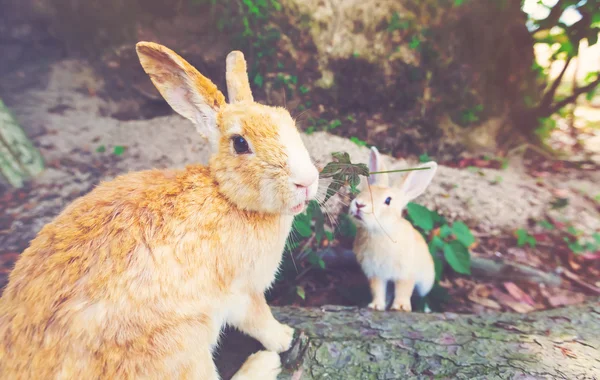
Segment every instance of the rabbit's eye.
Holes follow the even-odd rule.
[[[232,138],[234,148],[237,154],[243,154],[250,153],[248,142],[241,136],[237,135],[233,137]]]
[[[387,197],[385,201],[386,206],[387,205],[390,205],[392,199],[391,197]]]

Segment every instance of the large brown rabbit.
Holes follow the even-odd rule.
[[[317,193],[318,173],[287,110],[256,104],[252,98],[242,52],[231,52],[227,58],[227,84],[229,103],[212,82],[199,73],[177,54],[157,43],[139,42],[137,50],[142,66],[172,108],[195,124],[200,132],[209,139],[213,152],[208,166],[192,165],[183,170],[152,170],[128,174],[102,184],[67,207],[55,220],[44,227],[18,260],[0,303],[0,378],[10,379],[218,379],[211,354],[224,324],[229,324],[258,339],[268,349],[250,357],[236,375],[237,379],[275,379],[280,370],[279,353],[289,348],[294,330],[273,318],[263,293],[273,282],[293,219]]]

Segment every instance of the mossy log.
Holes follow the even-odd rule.
[[[408,378],[429,379],[435,378],[450,379],[600,379],[600,303],[596,300],[581,305],[527,314],[501,313],[474,315],[379,312],[347,307],[298,308],[294,307],[273,308],[277,319],[303,331],[289,352],[282,355],[286,368],[280,379],[404,379]],[[248,354],[261,348],[258,343],[235,332],[228,332],[221,347],[217,362],[225,379],[229,378]]]

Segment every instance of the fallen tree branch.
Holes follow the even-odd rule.
[[[596,379],[600,373],[600,303],[596,300],[584,304],[552,310],[525,314],[503,313],[472,315],[377,312],[349,307],[300,308],[294,307],[273,308],[276,318],[304,332],[283,359],[287,369],[279,378],[284,379],[371,379],[438,378],[575,378]],[[226,380],[250,353],[261,348],[256,342],[237,333],[228,334],[217,361]]]

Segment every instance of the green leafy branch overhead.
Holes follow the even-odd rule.
[[[333,161],[327,164],[321,172],[320,175],[321,178],[332,178],[333,180],[328,187],[324,203],[339,191],[342,186],[347,183],[350,187],[351,192],[354,194],[358,193],[358,186],[360,183],[360,176],[368,177],[370,175],[375,175],[379,174],[405,172],[421,170],[427,170],[430,168],[413,168],[374,172],[370,172],[366,164],[362,163],[352,163],[349,154],[345,152],[336,152],[332,154]]]
[[[598,43],[598,37],[600,33],[600,0],[558,0],[550,9],[548,16],[541,20],[532,20],[536,28],[531,33],[536,42],[559,47],[553,52],[552,60],[564,59],[564,65],[560,73],[548,87],[544,93],[541,102],[537,105],[538,117],[548,117],[567,105],[574,102],[582,94],[588,94],[588,100],[592,97],[600,84],[600,71],[589,73],[583,85],[574,87],[571,94],[562,98],[557,98],[557,91],[572,60],[578,55],[580,46],[583,41],[587,41],[587,45],[590,47]],[[579,13],[581,19],[569,25],[562,21],[564,15],[566,11]]]

